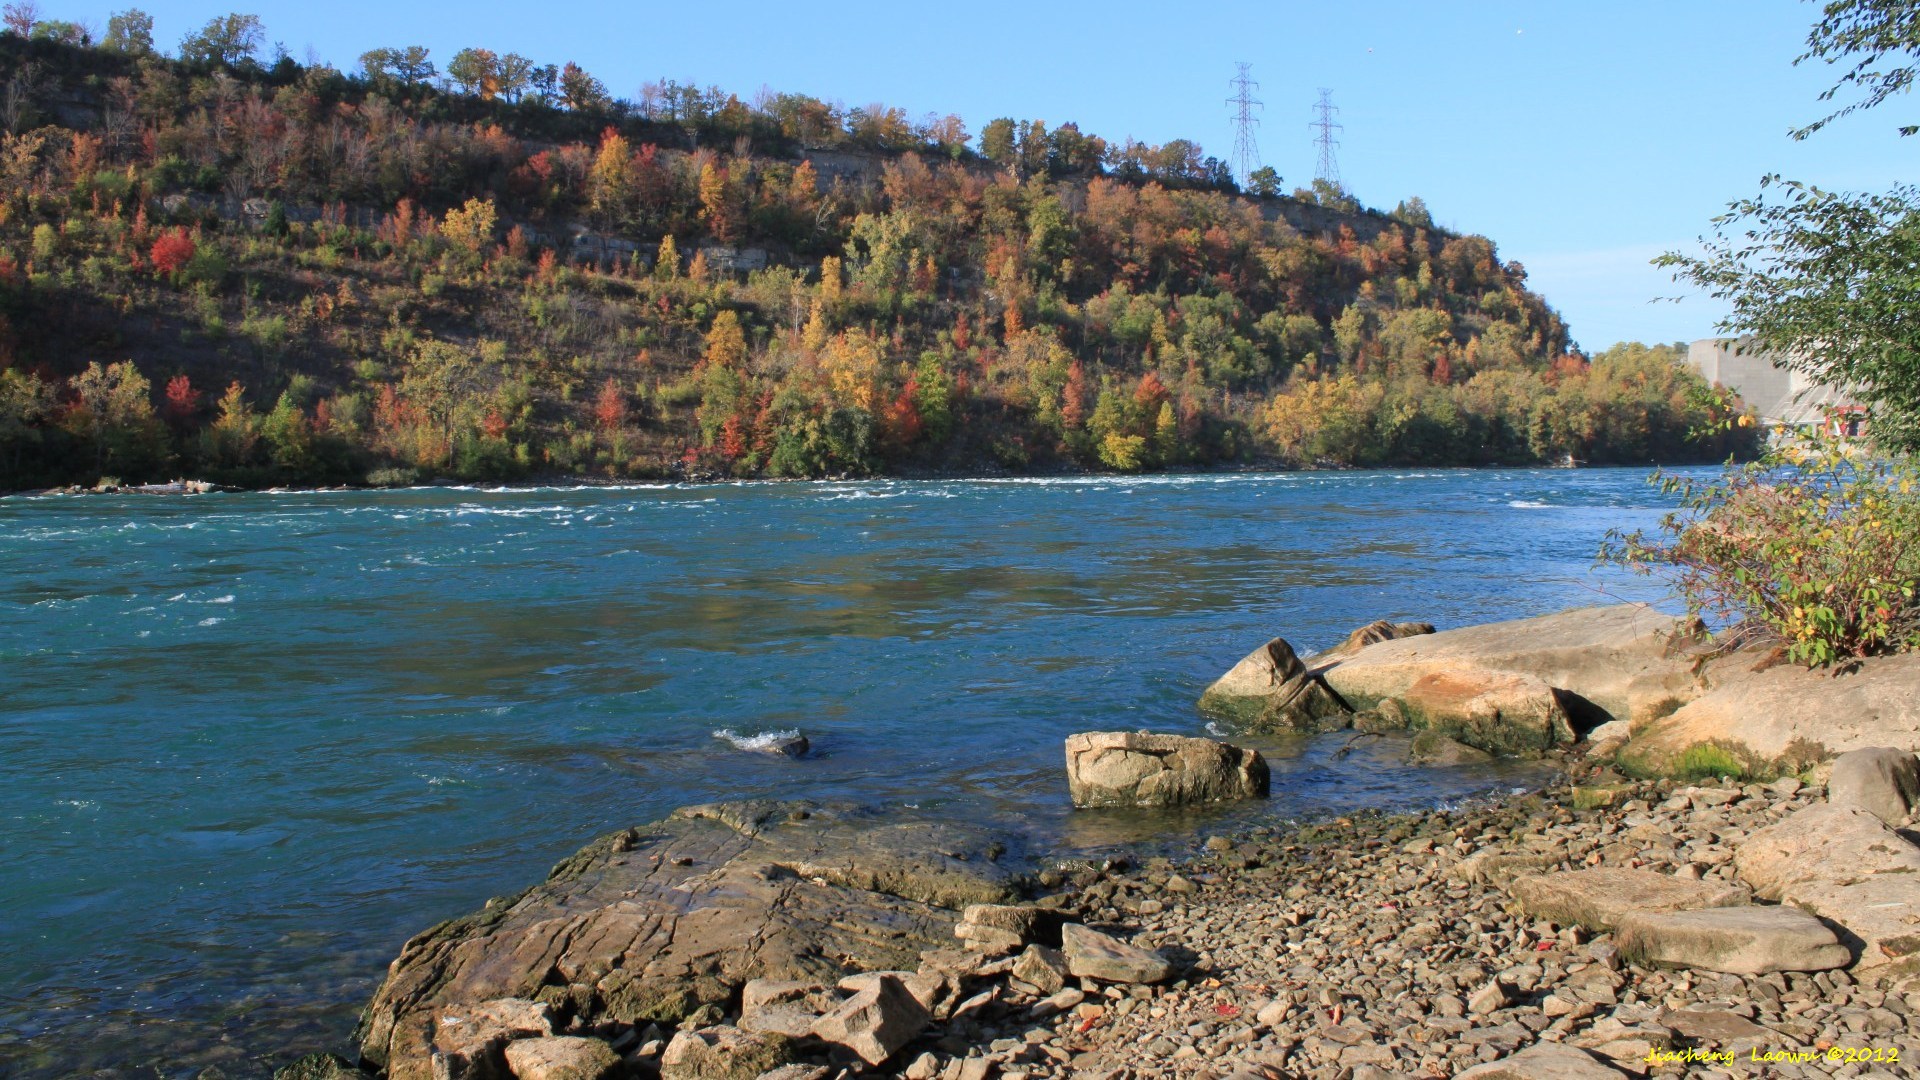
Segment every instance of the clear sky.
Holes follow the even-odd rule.
[[[1332,88],[1345,128],[1338,161],[1347,187],[1365,203],[1388,209],[1407,195],[1421,195],[1441,224],[1490,236],[1567,319],[1575,339],[1591,351],[1621,340],[1669,341],[1708,336],[1721,309],[1701,297],[1654,303],[1681,290],[1646,261],[1663,250],[1691,245],[1729,200],[1754,193],[1768,171],[1847,190],[1891,186],[1920,144],[1894,135],[1895,124],[1916,118],[1907,99],[1847,120],[1801,144],[1787,130],[1824,114],[1817,96],[1833,79],[1825,65],[1791,66],[1820,8],[1803,0],[1622,0],[1567,2],[1381,0],[1363,5],[1289,0],[1183,5],[1155,3],[1047,4],[984,0],[958,5],[845,0],[835,4],[574,2],[554,7],[476,0],[461,5],[241,0],[297,59],[312,51],[344,69],[375,45],[427,44],[439,63],[469,44],[519,52],[541,62],[577,61],[624,97],[656,77],[718,85],[750,98],[761,86],[860,105],[879,102],[919,114],[958,112],[975,133],[994,116],[1076,123],[1111,140],[1191,138],[1226,159],[1234,139],[1225,100],[1236,60],[1251,62],[1266,105],[1258,145],[1289,187],[1311,180],[1316,158],[1308,126],[1318,86]],[[145,0],[163,48],[226,7],[187,0]],[[41,0],[43,15],[103,26],[112,7]]]

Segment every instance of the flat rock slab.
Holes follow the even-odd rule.
[[[1455,1080],[1619,1080],[1624,1074],[1586,1051],[1560,1044],[1543,1042],[1503,1059],[1474,1067],[1457,1074]]]
[[[1828,784],[1828,797],[1831,804],[1853,806],[1868,811],[1890,826],[1900,825],[1920,802],[1920,760],[1913,752],[1889,747],[1871,747],[1843,753],[1834,761]]]
[[[1852,956],[1824,922],[1795,907],[1743,906],[1668,912],[1629,912],[1619,920],[1617,938],[1622,954],[1648,962],[1743,975],[1788,971],[1820,971],[1847,966]]]
[[[363,1015],[358,1037],[364,1057],[394,1080],[430,1080],[433,1037],[444,1016],[469,1014],[476,1003],[502,998],[564,1000],[591,1021],[672,1025],[706,1004],[725,1004],[751,979],[834,981],[854,971],[914,968],[920,953],[950,944],[959,906],[1011,900],[1015,874],[997,863],[1004,838],[984,830],[884,816],[845,806],[765,801],[687,808],[656,824],[606,836],[558,865],[543,884],[422,933],[407,943]],[[740,1047],[761,1046],[779,1035],[753,1035]],[[683,1051],[704,1061],[709,1051],[688,1044]]]
[[[1069,973],[1075,977],[1092,978],[1114,983],[1149,984],[1163,982],[1172,975],[1172,963],[1159,953],[1141,949],[1076,923],[1068,923],[1062,929],[1063,950]]]
[[[1271,771],[1258,752],[1207,739],[1140,732],[1088,732],[1067,737],[1065,748],[1070,794],[1075,807],[1165,807],[1268,797]]]
[[[1510,894],[1530,916],[1566,925],[1579,925],[1595,931],[1614,929],[1628,914],[1670,912],[1745,904],[1750,899],[1746,889],[1723,883],[1683,879],[1645,870],[1598,867],[1589,869],[1516,877],[1507,885]]]
[[[1780,900],[1796,885],[1838,886],[1857,883],[1880,875],[1900,875],[1920,891],[1920,850],[1867,810],[1825,803],[1804,807],[1780,821],[1754,832],[1735,848],[1735,872],[1763,899]]]
[[[1674,655],[1669,643],[1686,635],[1689,624],[1640,605],[1624,604],[1573,610],[1543,617],[1472,626],[1371,644],[1322,672],[1327,685],[1355,709],[1369,708],[1386,698],[1403,698],[1421,678],[1439,673],[1500,672],[1531,676],[1593,704],[1613,719],[1639,721],[1700,692],[1687,658]]]

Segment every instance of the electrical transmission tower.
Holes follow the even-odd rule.
[[[1320,87],[1315,120],[1308,125],[1317,132],[1315,138],[1318,151],[1316,179],[1324,180],[1336,186],[1341,183],[1336,151],[1340,143],[1334,134],[1344,128],[1335,118],[1340,110],[1332,104],[1332,90]]]
[[[1264,103],[1251,95],[1260,85],[1250,78],[1251,63],[1238,62],[1237,75],[1229,82],[1235,93],[1226,103],[1235,107],[1234,118],[1236,134],[1231,165],[1243,187],[1247,185],[1252,172],[1261,166],[1255,131],[1260,121],[1254,114],[1255,108],[1263,108]]]

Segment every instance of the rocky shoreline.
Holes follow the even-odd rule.
[[[1906,743],[1803,763],[1722,742],[1725,760],[1768,767],[1745,780],[1631,779],[1634,744],[1751,671],[1708,648],[1676,649],[1675,622],[1644,611],[1601,610],[1439,634],[1420,624],[1365,626],[1340,648],[1302,662],[1276,638],[1208,692],[1246,725],[1417,730],[1428,745],[1560,759],[1572,781],[1489,804],[1197,837],[1190,858],[1044,864],[1020,860],[1016,840],[970,825],[903,820],[840,805],[752,802],[689,808],[662,822],[609,835],[557,866],[545,883],[410,940],[361,1020],[360,1064],[396,1080],[601,1080],[616,1077],[818,1080],[897,1074],[913,1080],[1267,1078],[1920,1075],[1920,763]],[[1202,739],[1094,732],[1067,741],[1074,802],[1098,807],[1265,797],[1269,778],[1259,755]],[[293,1080],[360,1075],[346,1060],[316,1056],[281,1073]],[[1875,713],[1900,738],[1908,702]],[[1890,729],[1856,721],[1847,738]]]

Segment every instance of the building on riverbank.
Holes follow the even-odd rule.
[[[1815,382],[1803,373],[1784,366],[1785,358],[1754,343],[1751,338],[1710,338],[1690,342],[1687,360],[1707,380],[1739,395],[1769,430],[1809,432],[1825,424],[1829,435],[1850,438],[1865,435],[1864,407],[1847,392]]]

